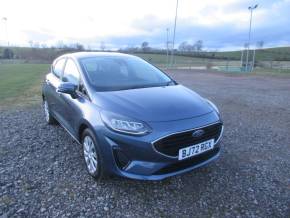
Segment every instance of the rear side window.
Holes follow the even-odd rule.
[[[66,82],[70,82],[76,85],[80,84],[79,83],[79,78],[80,78],[78,69],[74,62],[70,59],[68,59],[65,66],[63,77],[63,81]]]
[[[57,60],[53,66],[53,73],[59,78],[60,78],[62,73],[65,61],[64,57],[63,59]]]

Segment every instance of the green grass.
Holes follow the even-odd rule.
[[[44,75],[48,72],[49,66],[48,64],[0,64],[0,110],[12,106],[18,106],[39,104],[41,97],[41,86],[44,79]],[[184,66],[205,66],[209,61],[217,65],[220,64],[224,64],[224,61],[212,60],[198,58],[186,57],[178,56],[176,60],[177,65]],[[162,67],[166,65],[166,55],[153,54],[139,54],[137,55],[152,63]],[[290,70],[272,69],[257,68],[250,74],[275,75],[290,75]]]
[[[137,53],[133,55],[135,55],[140,57],[148,61],[154,62],[156,64],[166,64],[167,60],[167,56],[162,54],[151,54]],[[187,57],[183,56],[175,56],[175,59],[177,63],[184,63],[188,62],[189,63],[194,61],[201,60],[200,58]],[[168,56],[169,62],[170,60],[170,56]]]
[[[20,59],[29,60],[40,60],[45,61],[48,63],[58,56],[69,51],[65,51],[61,49],[41,48],[19,47],[10,47],[13,51],[15,56]],[[283,60],[290,60],[290,47],[276,47],[274,48],[270,48],[260,49],[256,50],[256,60],[259,61]],[[212,56],[223,59],[232,58],[236,60],[239,60],[241,56],[241,51],[226,51],[208,52],[204,51],[200,53],[208,56]],[[158,63],[158,60],[166,63],[166,55],[162,55],[161,60],[156,53],[156,60]],[[0,57],[5,47],[0,47]],[[152,54],[135,54],[141,56],[147,56]],[[184,57],[178,57],[177,58],[177,62],[180,59],[184,60]],[[185,57],[190,60],[190,57]]]
[[[175,56],[174,59],[174,67],[180,67],[180,66],[184,67],[197,66],[195,67],[202,66],[213,65],[215,66],[226,65],[227,61],[223,60],[215,59],[201,58],[185,56]],[[162,67],[166,67],[167,61],[167,56],[162,54],[153,54],[135,53],[137,54],[132,54],[138,56],[151,63],[157,66]],[[241,63],[238,61],[229,61],[228,64],[230,65],[237,66]],[[170,55],[168,58],[170,63]]]
[[[290,60],[290,47],[275,47],[277,48],[273,48],[257,49],[256,52],[256,56],[255,54],[256,61],[285,61]],[[203,55],[207,57],[215,57],[215,61],[221,60],[224,61],[228,59],[232,59],[237,61],[240,60],[241,56],[241,51],[223,51],[211,52],[203,51],[199,53],[201,54],[199,55]],[[183,61],[185,57],[189,60],[193,60],[190,58],[190,54],[186,53],[182,54],[187,57],[178,56],[180,53],[178,50],[177,54],[177,61],[181,59]],[[148,54],[136,53],[135,55],[143,57],[147,57],[149,55],[155,55],[153,54]],[[250,60],[252,60],[252,52],[251,50],[249,54],[250,56]],[[196,58],[198,61],[198,59],[203,60],[203,58]],[[246,54],[244,51],[244,59]],[[166,54],[165,57],[166,59]]]
[[[256,60],[258,61],[262,61],[281,60],[289,60],[290,58],[290,47],[277,47],[275,48],[270,48],[260,49],[256,50]],[[241,52],[239,51],[230,51],[228,52],[216,52],[216,57],[226,57],[231,58],[240,59],[241,55]],[[250,54],[251,56],[252,52],[252,50]]]
[[[0,108],[4,108],[11,105],[20,105],[28,103],[32,104],[36,102],[40,99],[41,88],[41,84],[45,74],[48,70],[49,65],[45,64],[0,64]]]

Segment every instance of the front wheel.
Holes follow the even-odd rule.
[[[46,122],[49,124],[55,124],[56,122],[55,118],[51,115],[48,104],[48,103],[44,98],[43,104],[43,108]]]
[[[100,149],[96,139],[93,133],[90,129],[85,129],[82,135],[83,154],[87,169],[88,173],[97,180],[100,180],[104,178],[103,165],[103,161]]]

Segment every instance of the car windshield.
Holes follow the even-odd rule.
[[[166,75],[157,68],[138,57],[122,56],[97,56],[95,57],[84,58],[80,60],[83,70],[86,74],[90,84],[98,91],[110,91],[127,89],[144,88],[158,86],[172,85],[176,84]]]

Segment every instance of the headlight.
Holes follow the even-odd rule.
[[[137,135],[144,135],[150,133],[151,131],[150,127],[145,123],[141,121],[115,114],[110,112],[105,111],[101,111],[101,116],[102,120],[106,126],[115,131],[128,134]]]
[[[207,103],[219,114],[219,111],[217,107],[214,103],[207,99],[206,98]]]

